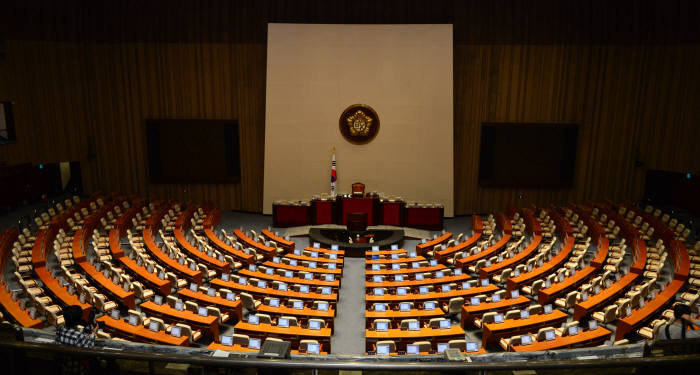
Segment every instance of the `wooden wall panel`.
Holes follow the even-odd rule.
[[[258,212],[262,210],[267,22],[380,23],[454,23],[454,85],[455,213],[460,214],[501,210],[508,205],[543,204],[604,199],[639,199],[646,168],[700,172],[700,159],[695,148],[700,140],[700,48],[698,44],[700,8],[693,0],[640,2],[631,0],[578,2],[505,0],[491,1],[424,0],[412,1],[343,0],[331,3],[321,0],[172,1],[62,2],[14,0],[0,16],[0,36],[7,40],[7,57],[0,61],[0,99],[15,101],[18,144],[0,147],[0,163],[81,161],[86,190],[118,191],[155,197],[212,202],[223,208]],[[484,189],[477,186],[480,123],[497,121],[520,122],[574,122],[581,125],[574,190]],[[238,118],[242,145],[242,180],[240,184],[193,184],[156,185],[148,183],[143,125],[145,118]]]

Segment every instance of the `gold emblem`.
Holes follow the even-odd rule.
[[[341,115],[340,120],[340,130],[342,135],[349,141],[353,143],[360,144],[367,143],[376,136],[379,126],[379,119],[375,111],[370,106],[359,104],[348,107]]]

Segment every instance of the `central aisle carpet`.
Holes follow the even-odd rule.
[[[331,339],[331,350],[333,354],[365,354],[365,319],[364,315],[365,307],[365,258],[352,258],[346,257],[344,263],[344,267],[339,296],[340,298],[337,305],[337,315],[334,322],[335,328],[334,333]]]

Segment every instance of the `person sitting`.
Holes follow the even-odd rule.
[[[95,339],[95,333],[98,327],[94,319],[94,315],[91,314],[91,318],[82,330],[77,327],[81,323],[82,309],[78,306],[73,305],[65,308],[63,312],[64,314],[65,325],[58,326],[56,330],[55,344],[88,348],[94,347]],[[83,361],[75,360],[69,357],[65,357],[60,360],[62,373],[65,374],[80,374],[89,373],[90,369],[90,365],[89,361]]]
[[[696,329],[700,326],[700,321],[694,320],[697,318],[697,314],[691,314],[691,307],[685,304],[678,304],[673,307],[674,318],[667,324],[665,329],[666,339],[670,340],[675,339],[696,338],[700,337],[700,330]],[[675,322],[680,321],[680,328]],[[690,332],[687,333],[688,328],[690,328]]]

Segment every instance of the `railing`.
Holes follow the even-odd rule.
[[[375,357],[354,357],[350,359],[335,358],[326,360],[319,356],[313,359],[267,359],[246,357],[222,358],[210,356],[211,352],[205,349],[193,349],[188,353],[166,353],[137,351],[133,349],[100,348],[89,349],[17,341],[6,334],[0,335],[0,354],[5,357],[5,374],[19,374],[32,373],[32,366],[40,366],[33,361],[29,362],[20,360],[26,355],[32,357],[39,355],[49,361],[52,355],[77,359],[126,360],[142,362],[147,366],[150,374],[155,373],[155,363],[180,363],[201,366],[208,370],[217,369],[232,369],[255,368],[261,370],[279,370],[283,371],[300,370],[355,370],[418,372],[456,372],[475,371],[484,372],[491,371],[577,369],[628,368],[649,370],[651,368],[687,367],[700,365],[700,339],[676,340],[646,344],[630,345],[638,355],[633,358],[619,358],[625,351],[624,347],[592,348],[533,353],[529,354],[531,358],[540,358],[535,360],[509,358],[501,354],[480,356],[481,360],[469,361],[449,361],[439,357],[433,360],[410,358],[402,360],[396,357],[379,360]],[[600,354],[606,352],[614,353],[616,348],[618,353],[604,357]],[[144,348],[158,348],[144,343]],[[640,346],[643,350],[640,356]]]

